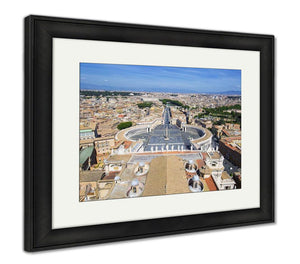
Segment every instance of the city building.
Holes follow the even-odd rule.
[[[80,140],[91,139],[95,138],[95,134],[93,130],[91,129],[83,129],[85,130],[80,130]]]
[[[239,103],[241,97],[229,97],[221,95],[198,95],[184,94],[150,93],[137,94],[131,93],[126,98],[121,96],[99,97],[80,97],[80,197],[80,201],[89,201],[110,199],[131,198],[147,196],[214,191],[241,188],[241,176],[239,171],[231,171],[224,162],[224,158],[240,167],[237,152],[241,150],[240,131],[240,125],[228,123],[218,126],[212,124],[219,118],[213,117],[192,120],[192,124],[187,124],[191,117],[206,111],[202,108],[208,108]],[[174,98],[184,105],[189,105],[190,109],[162,102],[162,99],[174,100]],[[117,129],[119,124],[128,121],[132,122],[132,126],[121,130]],[[138,104],[144,102],[152,102],[151,107],[139,108]],[[220,139],[220,146],[217,142],[213,134]]]
[[[80,170],[90,170],[92,165],[97,163],[96,156],[96,152],[93,146],[89,146],[91,147],[87,147],[81,150],[79,156]]]
[[[222,138],[219,142],[219,150],[223,155],[224,157],[235,165],[239,167],[241,167],[241,137],[239,136],[237,137],[226,137]]]
[[[202,126],[202,127],[207,128],[212,128],[212,126],[213,124],[211,120],[205,119],[201,118],[203,119],[197,119],[194,121]]]
[[[100,156],[104,154],[109,154],[111,153],[111,149],[114,147],[115,143],[114,137],[99,137],[94,139],[94,143],[97,155],[98,156]]]

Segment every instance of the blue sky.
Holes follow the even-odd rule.
[[[222,93],[230,91],[240,94],[241,88],[241,70],[195,68],[178,67],[156,66],[128,65],[106,64],[84,63],[80,63],[80,89],[99,90],[145,92],[195,93]]]

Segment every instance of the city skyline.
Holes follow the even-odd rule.
[[[162,66],[128,65],[112,64],[80,63],[80,90],[97,90],[120,91],[147,92],[185,93],[199,93],[232,94],[241,95],[241,70],[234,69],[219,69],[197,68],[176,67]]]
[[[242,142],[241,137],[241,96],[232,96],[224,95],[220,96],[210,95],[179,94],[175,96],[171,93],[138,93],[118,94],[99,91],[93,92],[81,90],[80,94],[79,155],[79,201],[81,202],[151,196],[231,190],[242,188],[241,161]]]
[[[241,100],[241,70],[192,68],[157,66],[100,64],[80,63],[80,76],[79,167],[79,201],[83,202],[176,194],[207,192],[242,189],[241,158],[242,149],[241,132],[242,111]]]

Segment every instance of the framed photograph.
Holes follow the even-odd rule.
[[[274,35],[264,35],[142,25],[35,16],[30,16],[25,19],[25,241],[25,251],[34,251],[174,234],[222,228],[274,222]]]

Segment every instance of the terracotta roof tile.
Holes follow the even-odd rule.
[[[196,160],[198,168],[199,169],[206,164],[204,162],[202,159],[197,159],[199,160]]]
[[[217,186],[216,186],[214,181],[212,177],[213,176],[209,176],[211,177],[205,178],[205,180],[210,191],[214,191],[218,190]]]

